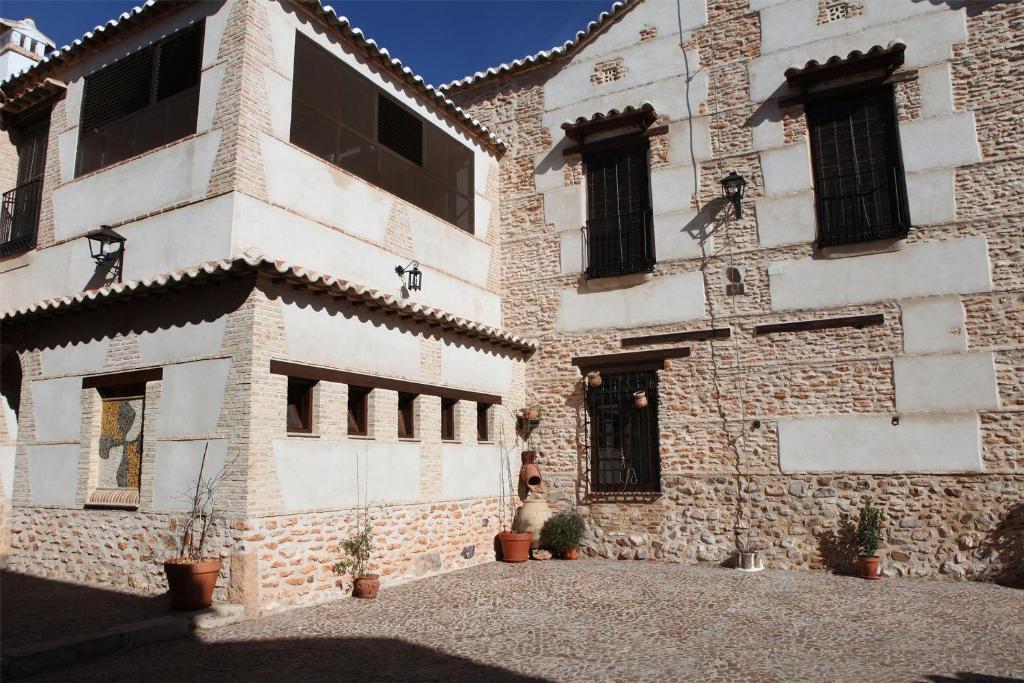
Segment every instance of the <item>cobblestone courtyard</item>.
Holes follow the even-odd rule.
[[[556,681],[809,680],[945,681],[1002,680],[1024,677],[1024,591],[987,584],[915,579],[894,579],[872,582],[820,573],[772,571],[749,575],[733,570],[662,563],[583,560],[576,562],[531,562],[524,566],[492,564],[383,590],[377,601],[342,600],[317,607],[295,610],[202,633],[192,639],[154,644],[69,669],[55,670],[36,680],[279,680]]]

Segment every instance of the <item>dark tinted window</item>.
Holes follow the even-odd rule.
[[[287,431],[307,433],[312,431],[312,392],[314,381],[289,377],[288,380],[286,413]]]
[[[398,398],[398,436],[401,438],[413,438],[415,434],[414,415],[414,408],[416,395],[407,393],[399,393]]]
[[[360,435],[364,436],[368,434],[368,397],[371,390],[365,387],[350,386],[348,388],[348,434],[353,435]]]
[[[114,63],[85,79],[76,176],[136,155],[195,132],[197,121],[203,33],[203,23],[186,29]]]
[[[306,37],[298,33],[296,37],[291,142],[344,169],[469,232],[474,230],[473,192],[474,164],[472,150],[384,93],[366,78]]]
[[[455,405],[456,401],[453,399],[442,398],[441,405],[441,439],[450,441],[455,439]]]
[[[481,442],[489,441],[489,426],[488,421],[490,405],[483,403],[477,403],[477,439]]]

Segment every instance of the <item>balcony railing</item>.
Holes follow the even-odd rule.
[[[610,277],[651,271],[656,263],[651,211],[646,209],[605,218],[588,220],[585,231],[586,274],[588,278]]]
[[[820,231],[818,242],[820,247],[826,247],[906,237],[909,227],[905,206],[901,171],[897,168],[868,170],[853,174],[836,175],[818,180],[819,186],[816,190]]]
[[[21,185],[3,194],[0,210],[0,256],[27,250],[35,246],[42,198],[42,177]]]

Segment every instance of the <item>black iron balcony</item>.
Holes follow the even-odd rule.
[[[868,170],[853,174],[835,175],[817,180],[816,194],[819,225],[818,247],[826,247],[906,237],[909,229],[901,170],[894,168]]]
[[[586,276],[590,278],[610,277],[651,271],[656,263],[654,239],[651,211],[647,209],[604,218],[588,220],[585,230]]]
[[[42,177],[23,184],[3,194],[0,210],[0,257],[33,248],[36,242],[42,195]]]

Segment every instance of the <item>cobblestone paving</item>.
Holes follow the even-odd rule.
[[[344,600],[233,625],[187,640],[159,644],[50,674],[52,680],[249,680],[586,681],[796,680],[931,681],[1005,680],[1024,676],[1024,591],[986,584],[918,579],[891,579],[875,582],[820,573],[771,571],[751,575],[733,570],[650,562],[583,560],[487,565],[383,590],[376,601]]]

